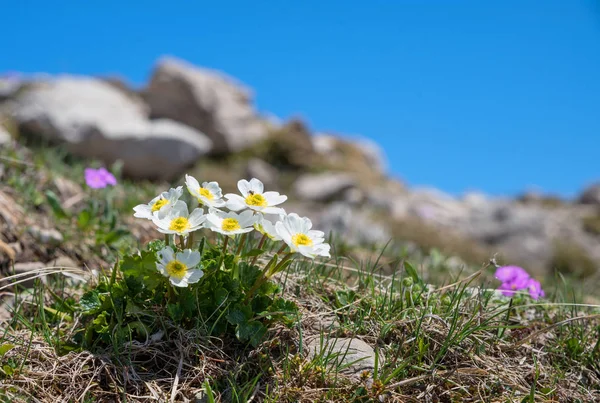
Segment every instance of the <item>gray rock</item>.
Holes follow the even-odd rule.
[[[6,145],[9,144],[12,139],[12,137],[8,131],[1,125],[0,126],[0,146]]]
[[[248,162],[246,166],[246,173],[247,177],[252,178],[256,178],[260,180],[264,183],[266,187],[272,187],[276,184],[278,177],[278,173],[275,167],[264,161],[260,159],[256,158],[251,158]]]
[[[54,247],[58,246],[62,243],[64,238],[60,232],[55,229],[44,229],[37,226],[32,226],[28,228],[28,231],[37,241],[46,246]]]
[[[385,153],[379,144],[368,138],[361,137],[354,140],[354,142],[358,149],[361,151],[365,158],[375,170],[383,174],[387,171],[388,164],[386,158]]]
[[[345,203],[334,203],[323,209],[317,215],[313,212],[309,214],[312,219],[314,217],[314,226],[327,234],[332,233],[335,235],[343,237],[344,241],[352,245],[384,245],[390,240],[391,236],[389,230],[384,223],[373,219],[367,211],[354,208]]]
[[[340,338],[332,338],[328,339],[319,337],[308,338],[305,346],[308,352],[310,358],[319,357],[332,369],[344,366],[339,373],[352,377],[359,377],[364,370],[373,373],[375,366],[375,352],[372,347],[360,339]],[[379,365],[384,364],[380,360]]]
[[[317,201],[322,202],[331,201],[337,199],[343,199],[344,192],[356,186],[356,181],[351,175],[344,173],[325,172],[317,174],[306,174],[298,178],[294,185],[294,193],[302,200]]]
[[[171,179],[180,174],[200,157],[210,152],[211,142],[206,136],[194,129],[173,121],[165,120],[152,121],[148,120],[145,106],[111,85],[97,79],[69,76],[62,76],[50,81],[37,84],[21,94],[15,101],[13,108],[13,116],[21,130],[57,142],[66,143],[68,150],[79,156],[101,159],[108,164],[121,159],[124,173],[136,178]]]
[[[247,147],[265,138],[267,134],[266,125],[257,115],[251,103],[251,92],[241,84],[218,72],[194,66],[184,61],[173,58],[163,58],[158,63],[152,75],[149,85],[144,91],[144,96],[151,109],[151,117],[156,118],[166,118],[181,122],[208,135],[214,144],[214,152],[220,153],[238,151]]]
[[[579,203],[584,204],[589,204],[596,205],[600,206],[600,181],[587,187],[578,198]]]

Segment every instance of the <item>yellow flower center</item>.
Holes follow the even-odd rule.
[[[177,260],[173,260],[166,265],[166,270],[170,277],[173,277],[178,279],[182,279],[185,275],[187,273],[188,267],[183,263]]]
[[[169,228],[169,230],[175,231],[179,233],[183,232],[191,227],[187,218],[183,217],[177,217],[171,221]]]
[[[153,212],[155,212],[159,210],[164,206],[170,202],[166,199],[159,199],[152,205],[151,210]]]
[[[313,241],[305,234],[300,233],[295,235],[292,238],[292,242],[297,246],[309,246],[313,245]]]
[[[247,205],[262,207],[266,207],[267,206],[267,202],[264,196],[260,194],[254,193],[247,195],[245,201]]]
[[[225,218],[222,223],[222,229],[225,231],[234,231],[240,229],[241,227],[238,220],[233,218]]]
[[[209,200],[213,200],[214,198],[214,196],[211,191],[205,188],[200,187],[199,190],[198,189],[200,195]]]

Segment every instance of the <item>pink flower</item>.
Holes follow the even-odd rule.
[[[498,289],[501,290],[503,295],[508,296],[513,296],[516,291],[527,289],[531,297],[536,300],[545,295],[541,288],[541,284],[536,280],[530,277],[528,273],[523,268],[516,266],[504,266],[496,269],[495,277],[502,282]]]
[[[117,184],[116,178],[108,171],[104,168],[95,169],[91,168],[85,168],[85,179],[86,183],[90,188],[97,189],[104,188],[109,185],[113,186]]]

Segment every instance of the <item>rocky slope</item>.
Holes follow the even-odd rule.
[[[222,73],[197,67],[173,58],[163,58],[157,62],[148,84],[140,90],[135,90],[122,83],[103,78],[71,76],[36,76],[26,79],[13,76],[0,79],[0,145],[16,140],[36,144],[63,144],[72,154],[110,164],[120,160],[125,175],[133,179],[176,180],[189,169],[200,177],[218,180],[226,187],[233,187],[239,177],[258,177],[269,186],[288,193],[296,210],[310,212],[322,229],[335,231],[347,244],[383,245],[391,238],[424,248],[435,248],[458,255],[469,263],[480,263],[497,252],[503,260],[525,265],[536,271],[555,269],[580,276],[597,275],[600,259],[600,183],[585,189],[578,200],[568,201],[528,194],[518,200],[494,199],[475,193],[455,198],[434,189],[410,189],[387,173],[384,153],[377,145],[367,139],[352,139],[334,134],[314,133],[300,120],[280,124],[260,115],[253,106],[251,89]]]

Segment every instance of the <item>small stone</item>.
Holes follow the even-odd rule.
[[[0,146],[7,145],[12,139],[12,138],[9,132],[1,126],[0,127]]]
[[[345,375],[352,377],[360,377],[364,371],[373,372],[375,368],[375,352],[372,347],[360,339],[340,338],[332,338],[328,339],[324,338],[316,337],[307,340],[306,345],[310,358],[317,356],[322,356],[329,366],[334,369],[339,366],[345,367],[340,372]],[[381,355],[379,365],[382,366]]]
[[[43,229],[39,227],[35,226],[31,226],[28,230],[31,235],[38,241],[43,244],[47,246],[51,246],[55,247],[60,245],[63,241],[63,237],[61,233],[54,229]]]

